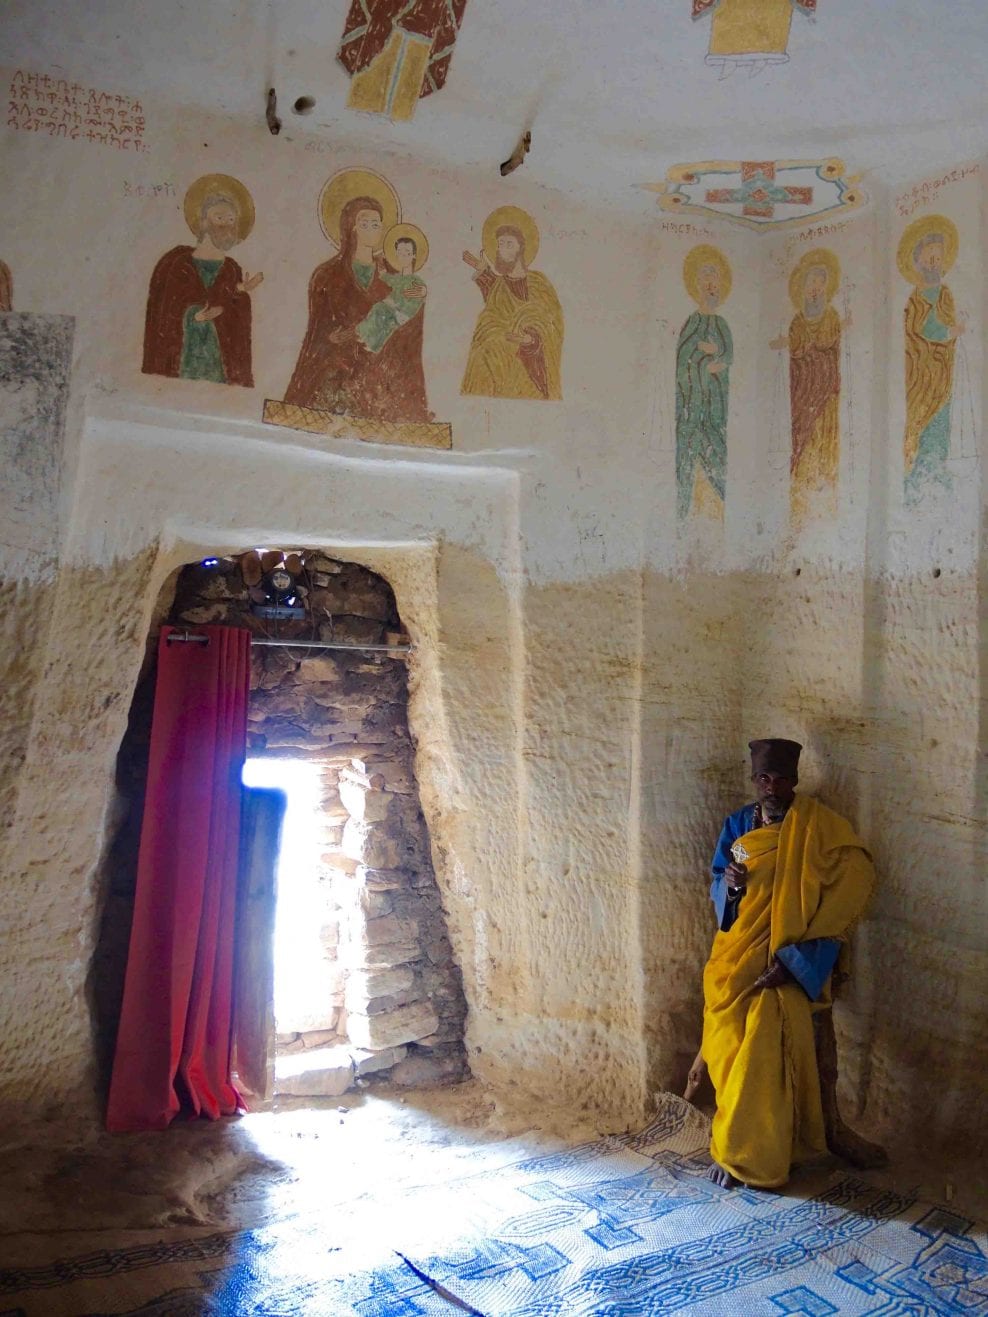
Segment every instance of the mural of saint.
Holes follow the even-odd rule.
[[[723,516],[727,462],[727,432],[730,368],[733,358],[733,339],[726,320],[716,312],[730,294],[732,279],[730,265],[720,250],[704,243],[690,250],[683,264],[683,279],[687,292],[699,308],[688,317],[679,334],[676,363],[676,448],[677,514],[684,519],[692,509],[717,516]]]
[[[0,312],[7,312],[13,310],[13,280],[9,266],[0,259]]]
[[[429,252],[424,234],[413,226],[400,224],[400,202],[389,182],[370,170],[346,169],[333,176],[321,191],[319,209],[323,231],[338,253],[316,268],[310,280],[308,327],[285,398],[285,403],[373,420],[423,422],[432,420],[427,404],[422,355],[426,286],[416,273]]]
[[[797,10],[809,16],[816,15],[817,0],[692,0],[692,19],[712,14],[710,40],[705,63],[722,67],[722,75],[732,72],[739,65],[747,65],[752,73],[758,72],[765,64],[787,62],[787,50],[793,11]]]
[[[394,121],[412,119],[418,101],[444,87],[467,0],[352,0],[337,57],[352,78],[348,107],[389,116]]]
[[[262,282],[263,274],[247,275],[228,253],[252,231],[255,214],[251,195],[239,180],[223,174],[210,174],[195,180],[184,198],[184,216],[197,244],[175,246],[161,257],[152,273],[147,300],[142,371],[149,374],[246,386],[253,386],[251,336],[252,312],[250,293]]]
[[[907,502],[914,502],[929,481],[949,488],[950,480],[946,464],[950,453],[950,425],[956,340],[966,327],[957,318],[951,290],[941,281],[957,259],[959,233],[951,220],[941,215],[927,215],[912,222],[904,232],[898,246],[897,261],[900,272],[914,287],[904,311],[906,412],[904,444],[905,490]]]
[[[561,360],[564,332],[563,311],[554,288],[548,277],[531,268],[539,249],[540,234],[533,218],[516,206],[504,206],[491,213],[484,222],[481,254],[463,253],[463,259],[474,271],[474,278],[484,302],[474,330],[460,393],[485,397],[542,400],[561,400]]]
[[[840,453],[839,405],[841,384],[840,363],[842,331],[850,327],[850,317],[842,320],[831,304],[840,284],[841,270],[835,253],[821,248],[806,252],[792,271],[789,280],[789,295],[795,310],[788,333],[770,341],[774,350],[788,349],[791,410],[790,503],[792,524],[801,525],[810,514],[836,514],[836,495]]]

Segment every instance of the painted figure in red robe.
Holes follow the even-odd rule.
[[[185,217],[197,239],[196,246],[180,245],[161,256],[151,277],[146,310],[143,373],[248,386],[253,386],[251,350],[251,292],[262,282],[263,274],[247,275],[228,252],[249,233],[254,219],[253,205],[243,184],[226,176],[214,175],[196,181],[185,198]]]
[[[467,0],[352,0],[337,57],[351,76],[350,108],[386,115],[393,120],[411,120],[418,100],[440,90],[446,81],[454,48]]]
[[[400,422],[424,422],[433,419],[428,411],[422,357],[424,310],[396,329],[378,353],[369,352],[355,332],[375,304],[391,296],[392,290],[382,277],[386,269],[381,252],[384,233],[384,207],[379,199],[361,194],[346,201],[339,215],[339,253],[318,267],[310,279],[308,327],[284,401],[288,403],[361,418]],[[407,289],[406,296],[423,300],[427,296],[424,282]]]

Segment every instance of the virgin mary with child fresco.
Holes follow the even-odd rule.
[[[392,422],[426,422],[432,419],[427,407],[422,357],[425,283],[417,276],[429,253],[425,237],[414,225],[400,223],[400,203],[388,181],[368,170],[348,169],[337,174],[323,187],[319,207],[323,231],[339,253],[316,268],[309,283],[308,327],[285,398],[286,403],[362,418]]]

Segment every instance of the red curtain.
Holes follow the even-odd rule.
[[[166,1128],[179,1111],[214,1118],[235,1113],[241,1103],[231,1079],[232,1015],[240,815],[250,664],[250,633],[237,628],[199,627],[209,644],[167,641],[178,628],[165,626],[160,636],[146,801],[142,827],[134,914],[107,1115],[107,1128],[115,1132]]]

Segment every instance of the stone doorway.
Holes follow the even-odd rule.
[[[408,677],[405,655],[359,648],[406,643],[390,584],[364,567],[305,550],[286,555],[295,570],[301,618],[286,621],[257,615],[249,555],[207,560],[180,569],[159,605],[148,652],[154,653],[158,623],[237,625],[278,644],[253,647],[248,732],[248,774],[288,788],[290,805],[300,805],[299,781],[310,795],[307,839],[290,837],[308,851],[303,861],[280,866],[280,888],[308,912],[296,935],[280,929],[281,949],[308,946],[308,984],[276,1019],[275,1096],[336,1096],[382,1079],[409,1087],[456,1082],[469,1076],[463,1039],[466,1005],[434,873],[429,837],[419,798],[407,715]],[[147,671],[137,693],[120,761],[145,770],[153,672]],[[135,871],[141,800],[139,790],[113,850],[120,865],[121,838],[127,838]],[[346,645],[344,650],[309,648],[313,640]],[[112,897],[104,924],[104,944],[113,907]]]

